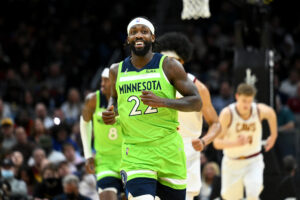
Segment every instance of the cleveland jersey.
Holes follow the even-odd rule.
[[[183,138],[188,137],[197,138],[201,136],[202,128],[203,121],[202,112],[178,112],[179,130],[179,132]],[[188,77],[191,81],[195,82],[197,80],[195,76],[189,73],[188,72]],[[176,94],[176,98],[181,98],[182,96],[177,90]]]
[[[261,121],[260,120],[258,108],[256,103],[252,103],[251,108],[251,113],[250,117],[246,120],[242,119],[239,114],[236,107],[236,103],[234,103],[229,105],[229,107],[231,114],[231,122],[228,128],[228,130],[226,136],[229,141],[236,141],[240,135],[243,135],[250,138],[250,144],[246,144],[242,146],[224,149],[224,155],[229,157],[230,158],[236,158],[242,156],[246,156],[251,155],[257,153],[261,151],[262,129]]]
[[[118,109],[122,130],[124,134],[124,142],[128,144],[133,143],[140,143],[156,141],[169,135],[175,133],[178,126],[178,121],[177,111],[173,109],[163,107],[155,108],[146,105],[141,101],[140,96],[144,90],[151,91],[156,95],[163,98],[175,99],[176,90],[169,82],[163,70],[163,61],[165,57],[161,54],[155,53],[150,61],[142,69],[138,69],[133,66],[129,56],[119,64],[116,86],[116,90],[118,94]]]

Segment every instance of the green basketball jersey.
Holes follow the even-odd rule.
[[[134,144],[138,143],[151,142],[158,140],[176,132],[178,126],[177,115],[177,110],[162,107],[158,108],[153,108],[144,104],[143,103],[140,98],[143,90],[151,91],[156,95],[163,98],[173,99],[175,98],[176,90],[169,82],[163,71],[163,61],[165,57],[161,54],[155,53],[151,61],[141,69],[135,68],[132,64],[129,57],[124,60],[125,61],[120,62],[118,72],[116,84],[116,88],[118,95],[118,110],[120,117],[120,121],[124,137],[124,142]]]
[[[97,98],[96,109],[93,115],[94,140],[94,146],[96,150],[96,157],[101,155],[105,155],[121,157],[121,148],[123,140],[123,136],[119,121],[117,118],[115,125],[108,125],[104,124],[102,117],[102,112],[106,110],[106,108],[101,108],[100,105],[100,93],[98,90],[96,93]]]

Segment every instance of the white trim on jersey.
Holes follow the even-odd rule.
[[[135,174],[139,174],[144,173],[148,174],[157,175],[157,172],[150,170],[133,170],[125,173],[127,173],[127,176],[131,176]]]
[[[121,77],[120,77],[119,81],[122,82],[136,80],[146,79],[155,78],[160,78],[160,73],[150,73],[146,74],[142,74],[133,76]]]
[[[102,176],[105,175],[110,174],[117,175],[119,174],[114,171],[107,170],[109,171],[103,171],[96,174],[97,178]]]
[[[163,177],[158,178],[165,181],[166,181],[175,185],[183,185],[187,183],[187,180],[185,179],[175,179]]]

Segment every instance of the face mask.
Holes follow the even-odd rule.
[[[1,172],[1,176],[5,179],[10,179],[14,177],[14,175],[13,171],[9,170],[6,170],[2,169]]]

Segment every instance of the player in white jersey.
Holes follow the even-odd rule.
[[[215,110],[212,105],[209,91],[206,86],[202,83],[192,74],[188,73],[188,78],[194,82],[202,99],[203,105],[201,112],[178,112],[179,132],[183,139],[187,165],[187,185],[186,200],[193,200],[193,198],[199,194],[201,186],[200,169],[200,151],[202,151],[206,145],[212,142],[215,137],[221,132],[221,127]],[[157,46],[155,50],[167,56],[175,58],[183,64],[191,58],[193,49],[192,45],[184,34],[175,32],[171,32],[163,35],[157,39]],[[203,115],[209,126],[208,133],[200,139],[199,138],[202,132]],[[175,97],[179,98],[183,96],[178,91]],[[193,141],[195,149],[191,146]]]
[[[219,149],[223,149],[224,156],[222,162],[222,182],[221,195],[226,200],[239,200],[243,198],[243,192],[245,187],[247,200],[258,200],[263,187],[263,174],[264,166],[263,157],[261,153],[262,143],[262,128],[261,121],[267,119],[270,130],[270,136],[267,138],[265,146],[265,151],[269,151],[275,144],[277,137],[277,121],[274,109],[262,103],[254,103],[253,101],[256,93],[256,89],[253,86],[243,83],[238,86],[236,94],[236,102],[224,108],[221,112],[219,117],[222,127],[222,132],[214,141],[215,148]]]

